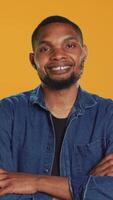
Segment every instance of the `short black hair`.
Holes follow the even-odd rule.
[[[81,30],[79,26],[73,22],[66,18],[62,16],[50,16],[46,18],[42,21],[41,22],[35,29],[32,34],[32,48],[34,49],[36,41],[37,41],[37,36],[41,28],[48,24],[57,22],[60,23],[65,23],[71,25],[75,30],[78,34],[80,38],[82,46],[83,44],[83,35]]]

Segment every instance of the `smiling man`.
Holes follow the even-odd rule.
[[[32,40],[33,40],[33,45],[34,53],[30,54],[30,58],[32,63],[38,71],[39,76],[42,81],[42,83],[52,89],[59,90],[65,89],[68,88],[74,84],[79,79],[82,72],[83,66],[83,61],[85,61],[85,58],[87,54],[87,49],[85,45],[82,46],[82,37],[75,31],[74,27],[69,24],[56,22],[57,23],[51,23],[41,28],[41,30],[37,33],[37,29],[34,33]],[[79,31],[80,31],[78,27],[77,27]],[[37,34],[35,37],[36,32]]]
[[[79,80],[83,72],[85,62],[87,55],[87,48],[83,41],[82,33],[80,29],[77,25],[66,18],[59,16],[52,16],[43,20],[34,31],[32,35],[32,43],[33,51],[30,55],[30,61],[40,77],[41,83],[36,89],[22,93],[18,95],[7,98],[0,101],[0,174],[0,199],[5,200],[49,200],[53,199],[66,200],[104,200],[113,199],[113,139],[113,104],[112,100],[105,99],[82,90],[79,85]]]

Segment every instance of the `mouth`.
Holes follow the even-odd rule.
[[[54,65],[53,63],[53,65],[49,65],[48,64],[47,69],[50,73],[57,74],[61,74],[66,73],[71,69],[73,65],[68,63],[64,64],[60,64],[60,62],[58,65]]]
[[[66,70],[70,68],[70,66],[56,66],[58,67],[53,67],[49,70],[54,71],[62,71]]]

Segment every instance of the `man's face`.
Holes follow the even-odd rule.
[[[43,27],[40,31],[37,37],[37,41],[35,45],[34,52],[31,56],[31,60],[32,64],[34,62],[40,78],[41,80],[45,85],[54,89],[63,89],[68,87],[75,83],[79,79],[82,72],[81,68],[86,57],[87,52],[86,47],[81,45],[80,39],[74,28],[71,25],[63,23],[52,23]]]

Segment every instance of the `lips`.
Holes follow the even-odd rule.
[[[68,63],[56,63],[58,64],[54,63],[56,64],[49,64],[47,67],[48,70],[52,72],[57,73],[59,72],[60,73],[68,71],[72,66],[72,64]]]

